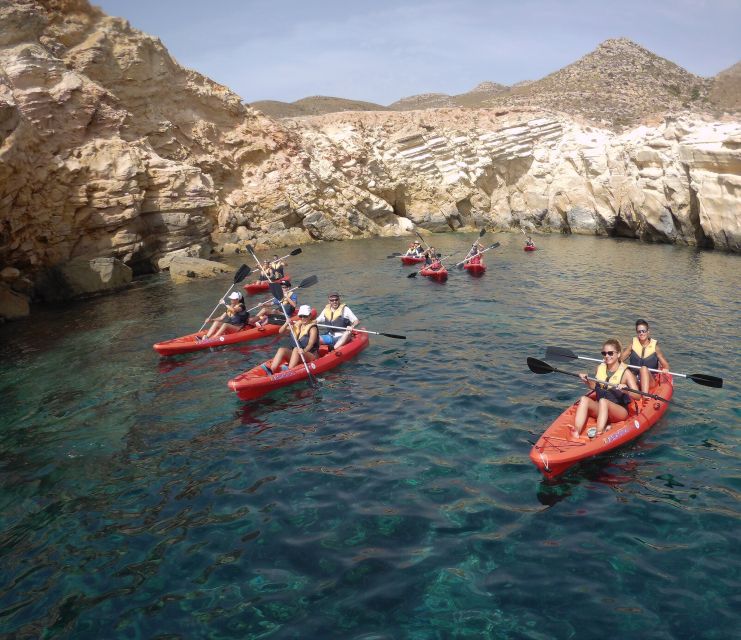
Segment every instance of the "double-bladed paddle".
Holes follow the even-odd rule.
[[[722,378],[705,374],[687,374],[671,372],[666,372],[672,375],[689,379],[700,385],[716,388],[722,388],[723,382]],[[548,358],[555,358],[564,360],[577,359],[595,362],[602,362],[601,359],[579,356],[569,349],[558,347],[547,347],[545,357]],[[648,371],[658,373],[665,373],[661,370],[648,368]],[[628,367],[639,370],[641,366],[627,364]]]
[[[242,264],[234,275],[232,284],[216,306],[209,315],[199,330],[199,333],[212,318],[211,317],[221,304],[226,304],[224,301],[231,291],[234,286],[246,278],[251,271],[250,267],[248,265]]]
[[[293,328],[287,313],[282,303],[279,306],[285,318],[289,332],[298,351],[307,373],[312,386],[315,387],[317,383],[310,370],[307,363],[302,350],[294,333]],[[269,286],[270,291],[276,299],[281,300],[284,296],[280,283],[272,282]],[[315,281],[318,281],[318,277]]]
[[[580,374],[558,369],[543,361],[528,356],[527,361],[528,368],[533,372],[537,374],[546,374],[556,372],[582,379]],[[657,395],[633,389],[625,389],[624,392],[644,396],[657,400],[669,403],[669,400]],[[586,376],[587,380],[592,381],[600,385],[616,388],[620,385],[618,385],[599,380],[593,377]]]
[[[496,248],[500,246],[500,242],[495,242],[487,248],[480,252],[479,252],[478,256],[492,249]],[[454,266],[459,269],[459,270],[463,268],[463,265],[471,258],[468,258],[460,262],[455,265]]]
[[[396,339],[401,339],[405,340],[407,336],[400,335],[367,330],[355,328],[347,329],[347,330],[383,336]],[[338,330],[342,330],[342,327],[337,327],[333,325],[317,324],[318,327],[320,327]]]
[[[288,294],[298,289],[303,288],[307,288],[314,285],[318,282],[318,277],[315,275],[313,275],[308,277],[301,281],[298,285],[294,287],[289,289]],[[273,298],[271,298],[247,310],[248,311],[252,311],[269,303],[272,302]],[[286,296],[283,293],[281,287],[281,297],[278,298],[279,300]]]

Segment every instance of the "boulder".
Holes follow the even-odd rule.
[[[0,319],[5,320],[12,320],[22,318],[28,316],[30,312],[30,308],[29,301],[26,297],[19,294],[10,289],[7,285],[0,283]]]
[[[169,268],[171,279],[175,282],[183,282],[195,278],[210,278],[234,270],[228,265],[203,259],[184,256],[176,256],[170,263]]]

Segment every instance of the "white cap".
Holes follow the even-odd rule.
[[[242,298],[241,294],[235,291],[236,292],[232,292],[229,296],[229,299],[234,300],[238,300]]]
[[[298,310],[298,316],[310,316],[311,314],[311,307],[308,305],[301,305]]]

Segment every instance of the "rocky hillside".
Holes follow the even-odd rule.
[[[636,123],[650,116],[683,109],[706,110],[711,81],[699,77],[627,39],[615,39],[603,42],[597,49],[570,65],[544,78],[510,90],[485,102],[484,106],[496,107],[540,107],[582,117],[603,125],[621,128]]]
[[[435,231],[482,226],[506,229],[525,225],[547,231],[620,235],[650,241],[682,243],[740,251],[741,123],[732,117],[714,121],[686,110],[657,118],[654,124],[616,133],[553,111],[521,105],[494,109],[450,108],[410,111],[354,111],[276,121],[245,105],[237,94],[174,62],[159,40],[135,30],[124,20],[108,17],[84,0],[0,0],[0,318],[24,314],[29,300],[71,296],[70,275],[93,266],[110,287],[135,274],[167,268],[174,257],[235,251],[247,244],[279,245],[407,233],[413,224]]]
[[[301,117],[348,111],[383,111],[389,108],[373,103],[326,96],[313,96],[290,103],[278,101],[257,101],[250,104],[250,106],[268,116],[274,118]]]
[[[509,87],[493,82],[487,81],[481,83],[469,92],[452,96],[440,93],[420,94],[403,98],[389,105],[389,109],[403,111],[434,108],[462,107],[477,108],[483,106],[486,101],[507,91]]]
[[[739,62],[715,76],[709,98],[714,107],[722,111],[733,112],[737,113],[741,112],[741,62]]]

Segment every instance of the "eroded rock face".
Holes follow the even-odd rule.
[[[137,273],[167,268],[171,256],[207,257],[211,249],[234,251],[246,244],[277,245],[407,233],[413,223],[437,232],[486,225],[502,227],[530,226],[553,231],[624,235],[648,241],[687,243],[738,251],[741,131],[738,121],[713,122],[685,113],[618,135],[559,114],[520,108],[508,111],[447,109],[403,112],[354,112],[277,122],[248,107],[230,90],[176,64],[159,41],[90,6],[86,0],[0,0],[0,269],[10,265],[38,283],[44,273],[76,259],[116,258]]]

